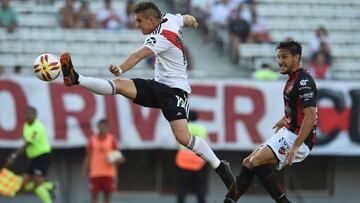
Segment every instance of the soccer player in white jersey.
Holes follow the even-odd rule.
[[[140,49],[131,54],[119,65],[110,65],[109,71],[118,77],[133,68],[140,61],[152,55],[156,55],[155,74],[155,78],[151,80],[141,79],[123,79],[107,80],[96,78],[85,77],[77,73],[73,67],[69,53],[62,54],[60,61],[61,61],[64,83],[67,86],[78,85],[94,93],[102,95],[111,95],[120,94],[130,99],[135,103],[145,107],[157,108],[161,108],[163,115],[169,122],[173,133],[177,141],[191,150],[200,156],[210,164],[221,178],[229,191],[236,190],[235,178],[232,174],[229,164],[225,160],[220,161],[206,142],[203,140],[191,135],[188,130],[187,123],[189,108],[188,95],[191,91],[186,70],[187,66],[183,41],[181,34],[181,27],[191,27],[196,28],[198,24],[195,18],[191,15],[169,14],[162,14],[157,6],[151,2],[140,2],[135,6],[136,25],[144,35],[149,35]]]

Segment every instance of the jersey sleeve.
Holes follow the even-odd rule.
[[[155,55],[157,55],[162,52],[170,48],[171,44],[166,38],[159,34],[155,35],[152,35],[148,37],[145,41],[144,46],[147,47],[152,50]]]
[[[184,26],[184,23],[182,15],[178,13],[179,14],[175,14],[174,17],[175,22],[180,26],[180,28]]]
[[[298,88],[298,96],[301,104],[303,108],[305,108],[311,106],[316,106],[316,86],[314,81],[310,78],[304,78],[299,81]]]

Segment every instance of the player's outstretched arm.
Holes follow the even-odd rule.
[[[193,27],[194,29],[198,27],[198,23],[195,17],[191,15],[187,14],[186,14],[182,16],[183,18],[184,23],[184,27]]]
[[[294,157],[295,157],[297,152],[300,147],[300,146],[306,139],[308,137],[316,122],[316,107],[312,107],[312,106],[303,109],[304,114],[304,118],[298,135],[292,147],[287,154],[286,161],[289,165],[292,165]]]
[[[119,76],[132,68],[143,59],[153,55],[153,52],[149,48],[144,46],[137,51],[129,55],[122,64],[118,65],[119,66],[111,64],[109,68],[110,72],[117,76]]]

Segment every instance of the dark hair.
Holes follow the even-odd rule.
[[[98,121],[98,125],[103,124],[107,125],[108,123],[106,119],[101,119]]]
[[[300,56],[299,59],[300,61],[302,53],[302,48],[300,44],[296,41],[290,40],[292,41],[289,41],[279,42],[276,47],[276,50],[283,49],[289,51],[291,54],[293,56],[298,54]]]
[[[29,110],[36,114],[37,114],[37,112],[36,108],[35,108],[31,106],[27,106],[27,110]]]
[[[189,116],[188,120],[191,121],[196,121],[198,118],[197,112],[195,111],[190,110],[189,112]]]
[[[134,11],[136,14],[146,12],[146,14],[144,15],[151,16],[155,17],[159,19],[161,18],[161,12],[160,10],[154,3],[150,2],[140,2],[135,6]],[[147,12],[148,11],[150,12]]]

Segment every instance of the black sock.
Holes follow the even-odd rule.
[[[240,173],[236,178],[237,188],[237,193],[235,194],[233,194],[229,192],[226,196],[234,200],[238,200],[249,188],[252,182],[253,178],[255,174],[255,171],[244,166],[242,166]]]
[[[238,192],[241,197],[249,188],[252,182],[253,178],[255,174],[255,171],[244,166],[242,166],[240,174],[236,177],[237,181]]]
[[[216,169],[215,167],[215,172],[219,174],[220,173],[225,170],[224,167],[226,167],[224,163],[221,161],[220,162],[220,163],[218,167]]]
[[[254,168],[255,172],[259,179],[262,184],[265,188],[270,194],[272,198],[278,202],[278,203],[289,202],[286,197],[281,186],[274,168],[269,165],[263,165]]]

